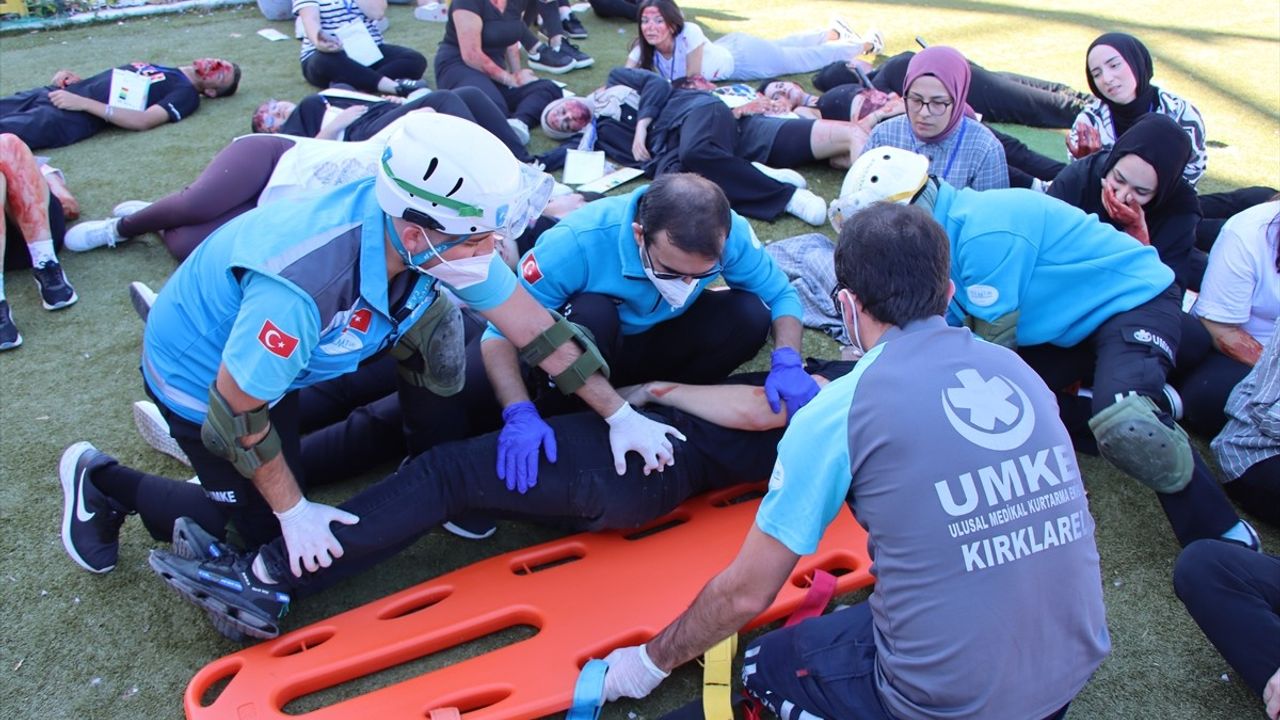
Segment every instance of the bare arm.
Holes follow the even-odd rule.
[[[728,384],[722,385],[698,385],[659,381],[619,388],[622,397],[637,407],[650,403],[672,407],[723,427],[749,431],[762,431],[784,427],[786,423],[786,410],[775,414],[771,409],[762,386]],[[829,381],[822,376],[811,375],[821,387]]]
[[[280,453],[255,471],[251,479],[255,487],[274,512],[279,513],[294,507],[302,497],[302,493],[291,470],[286,463],[284,454]],[[244,392],[225,367],[221,364],[215,381],[218,392],[225,398],[232,411],[238,414],[259,408],[266,404],[264,400],[251,396]],[[261,432],[239,438],[243,446],[251,447],[263,438],[271,428],[269,426]]]
[[[147,130],[169,122],[169,116],[166,110],[158,104],[141,111],[116,107],[63,90],[54,90],[49,93],[50,102],[60,109],[87,113],[104,120],[120,128],[137,131]]]
[[[387,9],[387,4],[386,0],[356,0],[356,4],[359,8],[361,12],[371,20],[377,20],[385,16]]]
[[[524,347],[554,323],[553,317],[521,286],[517,285],[512,295],[505,303],[481,313],[497,327],[513,347]],[[602,417],[609,417],[622,406],[624,401],[601,374],[596,372],[575,394]],[[514,348],[502,353],[501,349],[484,347],[493,344],[492,339],[481,347],[486,360],[486,368],[492,382],[495,372],[502,372],[506,378],[494,382],[495,392],[501,388],[514,403],[524,396],[523,388],[516,395],[509,378],[519,378],[519,370],[515,362]],[[575,343],[568,342],[559,346],[554,353],[541,363],[540,367],[550,375],[555,376],[569,367],[583,353]],[[497,361],[510,364],[503,366],[489,366],[490,352]],[[508,403],[500,396],[504,406]]]
[[[702,74],[701,70],[705,43],[690,51],[686,56],[686,76],[690,77]]]
[[[461,10],[455,10],[452,15],[461,54],[464,62],[469,66],[484,73],[494,81],[512,88],[517,84],[515,75],[495,63],[483,50],[481,37],[483,26],[483,19],[477,13]],[[519,47],[513,45],[517,52]],[[512,50],[508,47],[508,54]]]
[[[790,347],[800,352],[802,343],[803,327],[798,318],[788,315],[783,315],[774,320],[772,329],[776,348]]]
[[[668,671],[698,656],[718,642],[734,633],[769,606],[800,558],[779,542],[761,531],[753,524],[738,555],[730,565],[707,584],[691,605],[684,613],[646,645],[649,656],[658,668]]]
[[[1259,361],[1264,347],[1253,337],[1243,330],[1241,326],[1216,322],[1200,317],[1202,323],[1210,333],[1214,346],[1224,355],[1252,367]]]
[[[341,43],[335,37],[321,29],[319,10],[317,6],[307,5],[298,11],[297,16],[301,19],[305,35],[319,52],[338,52],[342,50]]]
[[[329,140],[337,140],[343,131],[349,127],[353,122],[368,111],[368,106],[360,105],[355,105],[344,109],[326,123],[316,135],[316,139]]]

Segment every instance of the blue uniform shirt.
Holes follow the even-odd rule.
[[[977,191],[955,188],[941,181],[932,216],[946,229],[951,249],[951,276],[957,289],[947,320],[958,326],[966,315],[990,322],[1018,310],[1017,341],[1021,347],[1046,343],[1067,347],[1080,343],[1111,317],[1151,300],[1173,284],[1174,273],[1161,262],[1157,251],[1074,207],[1040,193],[1023,189]]]
[[[640,198],[647,189],[647,185],[626,196],[598,200],[569,215],[544,233],[520,262],[520,280],[542,306],[559,310],[574,294],[597,293],[616,298],[623,335],[636,335],[684,313],[715,277],[698,280],[697,287],[681,308],[672,308],[645,275],[632,228]],[[756,294],[770,308],[773,318],[802,315],[798,294],[758,240],[747,220],[733,212],[731,227],[722,255],[723,277],[728,286]],[[486,338],[499,335],[492,324],[486,333]]]
[[[433,278],[412,274],[396,279],[406,299],[392,310],[386,262],[385,219],[374,194],[373,178],[342,186],[316,198],[251,210],[215,231],[176,271],[161,292],[149,316],[144,336],[143,374],[152,392],[177,414],[195,423],[203,422],[209,389],[221,363],[247,394],[273,403],[288,392],[354,371],[360,362],[395,343],[418,319],[437,295]],[[487,281],[455,293],[475,308],[483,311],[501,303],[515,290],[515,277],[495,255]]]

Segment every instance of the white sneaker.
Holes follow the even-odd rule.
[[[827,219],[827,204],[824,200],[807,189],[797,188],[786,206],[785,211],[813,226],[822,226]]]
[[[531,139],[529,127],[521,120],[514,118],[509,118],[507,123],[516,134],[522,145],[527,145]]]
[[[157,293],[144,283],[136,281],[130,283],[129,288],[129,293],[131,302],[136,312],[140,318],[145,323],[154,304],[157,297]]]
[[[126,240],[117,232],[118,218],[112,218],[103,220],[81,222],[69,229],[65,235],[64,244],[67,249],[72,251],[81,252],[104,246],[114,247],[118,243]]]
[[[127,217],[148,207],[153,203],[139,200],[127,200],[116,205],[112,210],[111,216],[115,218],[122,218]]]
[[[169,426],[154,403],[147,401],[138,401],[133,403],[132,410],[135,424],[144,441],[152,448],[169,456],[190,467],[192,463],[170,434]]]
[[[882,32],[875,28],[869,28],[860,36],[866,48],[866,54],[873,55],[880,55],[884,48],[884,38]]]
[[[837,16],[833,16],[829,23],[829,29],[834,32],[837,36],[836,42],[850,44],[862,44],[863,40],[842,17]]]
[[[420,5],[414,9],[414,17],[421,21],[442,23],[447,22],[448,14],[448,10],[447,5],[439,2],[431,2],[424,5]]]
[[[807,181],[798,171],[788,168],[774,168],[758,162],[753,162],[752,165],[763,174],[781,183],[787,184],[802,189],[807,188]]]
[[[1184,406],[1180,395],[1176,389],[1167,383],[1162,386],[1163,393],[1170,407],[1170,414],[1175,421],[1179,421],[1183,418]]]

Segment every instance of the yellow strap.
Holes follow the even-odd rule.
[[[736,653],[738,636],[734,634],[719,643],[706,652],[704,656],[703,709],[706,720],[734,720],[731,698],[732,688],[732,665]]]

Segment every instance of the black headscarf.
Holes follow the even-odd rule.
[[[1122,157],[1132,154],[1142,158],[1155,169],[1158,183],[1154,195],[1148,206],[1152,211],[1161,208],[1174,193],[1182,177],[1182,172],[1190,157],[1191,145],[1189,137],[1177,122],[1167,116],[1157,113],[1149,113],[1139,119],[1116,141],[1102,169],[1104,178]]]
[[[1117,138],[1123,134],[1142,116],[1149,113],[1155,108],[1157,97],[1157,89],[1151,85],[1154,70],[1151,56],[1147,48],[1136,37],[1123,33],[1106,33],[1091,43],[1086,54],[1086,78],[1091,92],[1110,108]],[[1107,99],[1099,90],[1088,67],[1087,55],[1098,45],[1104,45],[1114,48],[1127,63],[1137,82],[1135,99],[1131,103],[1123,104],[1115,103]]]

